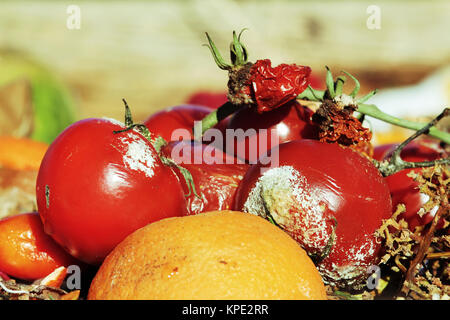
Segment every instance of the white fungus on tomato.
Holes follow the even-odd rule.
[[[258,180],[249,194],[243,208],[244,211],[250,213],[266,218],[269,216],[299,242],[311,252],[321,252],[325,247],[330,236],[332,221],[328,221],[324,216],[325,206],[309,187],[306,178],[291,166],[282,166],[267,170]]]
[[[357,238],[347,239],[342,238],[338,223],[330,217],[330,213],[337,209],[333,205],[333,201],[324,202],[323,198],[333,199],[334,194],[330,192],[325,194],[323,188],[317,188],[308,182],[307,178],[292,166],[282,166],[266,170],[258,179],[249,193],[242,208],[244,212],[255,214],[267,219],[272,218],[275,223],[295,239],[307,252],[313,258],[319,258],[316,265],[323,278],[324,283],[334,285],[341,283],[354,288],[365,284],[364,279],[373,257],[378,249],[378,244],[373,234],[361,234]],[[350,245],[349,241],[355,244]]]
[[[340,256],[343,254],[351,258],[351,263],[343,263],[339,260],[335,261],[330,261],[330,259],[326,259],[321,263],[316,266],[322,276],[324,283],[334,285],[338,283],[345,283],[346,286],[358,289],[365,285],[365,282],[360,280],[363,278],[368,276],[368,268],[371,264],[367,262],[369,258],[375,255],[378,241],[374,241],[374,236],[370,234],[363,234],[360,239],[365,239],[363,244],[354,245],[345,252],[341,252],[341,255],[336,254],[337,246],[334,246],[331,251],[330,256]]]
[[[146,142],[143,137],[131,131],[128,132],[124,133],[124,136],[119,139],[122,148],[124,149],[123,162],[126,167],[132,170],[139,171],[145,174],[149,179],[154,175],[154,168],[157,164],[155,160],[156,154]]]

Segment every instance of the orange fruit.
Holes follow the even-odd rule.
[[[79,264],[75,259],[67,253],[49,236],[44,231],[42,223],[37,213],[26,213],[5,218],[0,221],[0,270],[12,277],[27,280],[36,280],[47,276],[57,268],[63,266],[68,266],[74,264]]]
[[[235,300],[248,299],[326,299],[325,287],[320,276],[313,263],[302,248],[296,242],[280,229],[264,219],[250,214],[231,211],[215,211],[191,216],[168,218],[148,225],[134,232],[116,247],[105,260],[94,278],[88,293],[88,299],[129,299],[200,300],[231,299]]]
[[[38,170],[43,157],[48,147],[47,144],[26,138],[19,138],[8,136],[0,136],[0,167],[5,167],[18,170]]]
[[[36,210],[36,197],[35,192],[37,176],[41,161],[48,147],[45,143],[39,142],[26,138],[18,138],[10,136],[0,136],[0,219],[4,217],[24,212],[31,212]]]

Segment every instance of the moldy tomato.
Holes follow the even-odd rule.
[[[261,216],[271,220],[287,232],[305,249],[315,262],[325,282],[340,287],[358,288],[362,286],[369,266],[377,263],[382,242],[373,235],[382,224],[382,220],[390,217],[392,213],[391,201],[387,185],[380,173],[370,161],[355,151],[335,144],[329,144],[305,139],[280,144],[278,148],[272,149],[271,153],[278,152],[279,164],[272,167],[271,164],[262,165],[263,161],[250,167],[240,184],[235,199],[235,210],[240,210]]]
[[[186,204],[181,184],[172,169],[163,164],[151,143],[135,130],[118,133],[113,132],[125,129],[124,125],[117,121],[105,119],[85,119],[71,125],[52,143],[44,157],[38,174],[36,190],[38,208],[46,232],[75,257],[90,264],[99,264],[116,245],[132,232],[152,222],[169,217],[186,215]]]

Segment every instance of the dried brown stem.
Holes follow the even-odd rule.
[[[417,253],[413,260],[412,260],[408,269],[406,273],[405,282],[401,292],[408,293],[410,289],[409,290],[408,284],[415,284],[415,279],[416,269],[419,264],[423,261],[426,256],[428,248],[429,248],[437,225],[440,219],[444,214],[445,211],[449,209],[448,206],[448,200],[445,196],[440,207],[436,213],[429,228],[427,232],[423,237],[422,241],[419,246]]]

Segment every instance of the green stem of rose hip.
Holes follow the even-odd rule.
[[[230,102],[226,102],[221,106],[217,109],[208,114],[205,118],[202,119],[202,135],[209,129],[213,127],[219,123],[221,121],[241,108],[242,108],[242,105],[234,105]]]
[[[379,162],[374,159],[374,163],[377,167],[383,176],[388,176],[396,173],[400,171],[405,169],[434,166],[440,164],[446,165],[450,165],[450,159],[446,158],[432,161],[414,162],[410,162],[402,160],[401,155],[402,150],[413,140],[419,136],[425,134],[443,118],[450,115],[450,109],[446,108],[445,110],[434,119],[422,128],[418,130],[412,135],[398,146],[396,148],[389,159],[389,160]]]
[[[387,114],[380,110],[376,105],[370,104],[358,104],[358,108],[356,111],[366,115],[383,121],[394,125],[413,130],[417,131],[422,129],[426,127],[427,125],[423,123],[411,121],[403,119],[398,118]],[[450,144],[450,134],[446,132],[438,130],[437,128],[433,126],[428,130],[427,134],[435,138],[439,139],[448,144]]]
[[[426,124],[403,119],[392,116],[380,110],[376,105],[363,103],[378,92],[375,90],[354,102],[357,106],[356,111],[360,113],[391,124],[401,127],[417,131],[426,127]],[[327,91],[315,90],[309,86],[304,92],[297,97],[297,99],[307,100],[317,102],[323,102],[326,97],[336,97],[335,84],[332,74],[329,68],[327,66],[327,74],[326,79],[327,87]],[[433,126],[426,132],[430,136],[438,139],[450,145],[450,133],[438,130],[437,128]],[[355,87],[350,95],[353,99],[360,87],[358,80],[348,73],[344,72],[346,74],[355,81]]]

